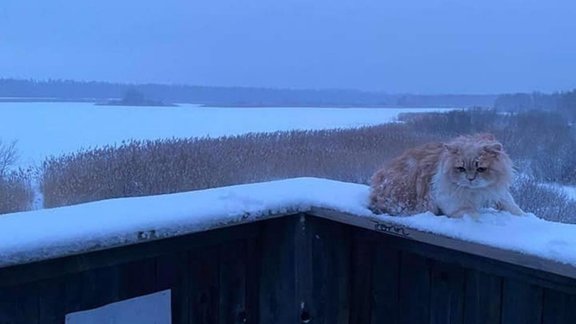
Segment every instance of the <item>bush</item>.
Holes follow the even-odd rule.
[[[506,150],[514,161],[520,172],[531,176],[543,182],[555,182],[565,184],[576,185],[576,137],[572,128],[563,116],[557,113],[542,111],[530,111],[512,114],[500,114],[492,110],[480,109],[453,111],[446,113],[438,113],[415,115],[405,117],[406,126],[414,131],[425,132],[431,137],[449,138],[463,134],[482,132],[492,133],[503,143]]]
[[[22,211],[28,210],[32,207],[33,194],[29,173],[22,170],[16,171],[9,170],[17,160],[16,143],[4,144],[0,141],[0,214]]]
[[[299,131],[247,135],[209,139],[178,139],[151,141],[128,141],[117,147],[105,147],[49,159],[43,164],[41,185],[44,196],[45,207],[54,207],[110,198],[169,193],[302,176],[313,176],[353,182],[366,183],[376,169],[387,159],[398,154],[407,148],[426,141],[427,137],[410,131],[400,123],[349,130]]]
[[[546,187],[538,186],[537,182],[558,182],[576,185],[576,142],[565,121],[551,112],[529,112],[517,114],[501,114],[492,110],[474,109],[442,113],[403,115],[400,123],[344,130],[302,131],[252,134],[211,139],[178,139],[151,141],[128,141],[116,147],[109,146],[48,159],[43,165],[41,187],[44,194],[45,207],[53,207],[111,198],[170,193],[302,176],[313,176],[367,184],[370,177],[385,161],[400,154],[405,149],[425,142],[443,140],[462,134],[481,132],[493,132],[502,142],[516,164],[519,173],[530,176],[533,182],[521,182],[515,192],[523,208],[548,219],[570,221],[569,209],[574,207],[574,201]]]
[[[16,212],[30,210],[32,206],[33,196],[34,196],[30,182],[30,178],[27,172],[21,171],[16,172],[11,172],[0,177],[0,214]]]
[[[3,176],[9,172],[10,166],[11,168],[17,159],[16,142],[14,141],[9,144],[5,144],[0,140],[0,176]]]
[[[468,134],[480,132],[496,132],[504,126],[501,124],[503,116],[499,114],[494,110],[478,108],[463,110],[455,110],[447,112],[429,113],[410,115],[405,115],[402,119],[405,123],[407,127],[414,131],[424,132],[431,136],[433,135],[438,137],[449,138],[464,134]]]
[[[526,212],[530,212],[540,217],[551,221],[569,223],[576,223],[576,201],[567,196],[565,192],[558,188],[548,185],[544,185],[531,178],[519,179],[513,188],[512,193],[520,207]]]

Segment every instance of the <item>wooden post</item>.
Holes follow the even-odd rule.
[[[348,323],[349,311],[349,269],[350,245],[349,228],[344,225],[301,214],[268,222],[263,232],[260,289],[260,323],[312,323],[341,324]]]

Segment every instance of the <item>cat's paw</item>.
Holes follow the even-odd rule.
[[[513,208],[509,208],[507,211],[511,214],[517,216],[527,216],[527,213],[526,213],[521,209],[519,207],[515,207]]]
[[[468,213],[462,216],[463,221],[464,220],[468,220],[477,223],[481,222],[482,218],[480,213],[472,212],[473,213]]]
[[[467,210],[461,210],[448,215],[447,216],[451,218],[469,218],[474,220],[478,220],[480,218],[480,214],[476,211],[475,210],[471,210],[465,209]]]

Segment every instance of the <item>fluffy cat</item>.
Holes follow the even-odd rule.
[[[430,211],[437,215],[446,215],[450,217],[461,217],[465,215],[476,216],[482,207],[493,207],[518,215],[524,214],[509,192],[513,174],[512,162],[503,149],[502,144],[489,134],[477,134],[468,136],[460,136],[446,143],[430,143],[408,150],[373,175],[371,183],[370,208],[376,213],[386,213],[392,215],[408,215]]]

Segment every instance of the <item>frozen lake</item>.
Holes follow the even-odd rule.
[[[20,158],[18,163],[23,166],[41,163],[47,156],[73,152],[80,149],[119,143],[131,139],[149,139],[203,137],[216,137],[254,132],[268,132],[294,130],[310,130],[359,127],[380,124],[394,121],[401,112],[426,112],[447,110],[435,108],[285,108],[268,107],[256,108],[206,108],[190,104],[184,104],[177,107],[128,107],[96,106],[91,103],[36,103],[0,103],[0,138],[4,143],[17,139],[17,147]]]

